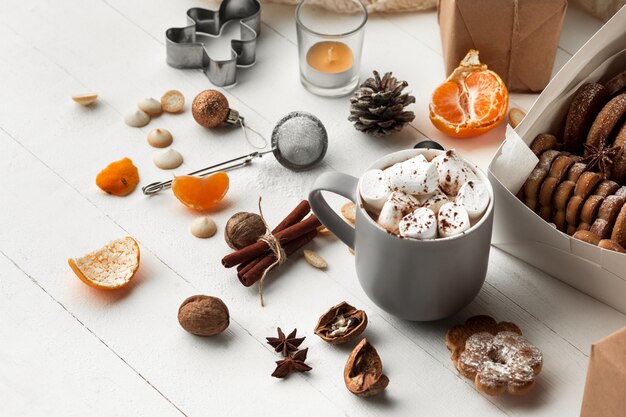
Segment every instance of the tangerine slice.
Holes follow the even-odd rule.
[[[131,237],[127,236],[110,242],[100,249],[91,252],[79,258],[68,260],[68,264],[79,279],[88,285],[95,288],[107,290],[117,289],[126,286],[135,275],[139,267],[140,259],[140,250],[136,241]]]
[[[174,179],[172,185],[172,190],[177,199],[186,206],[197,211],[207,211],[214,207],[218,202],[222,200],[229,188],[229,176],[224,172],[218,172],[204,178],[193,176],[179,176]]]
[[[436,88],[432,95],[430,106],[430,120],[441,131],[450,136],[459,138],[479,135],[493,129],[504,119],[508,106],[508,90],[500,77],[480,62],[478,50],[470,50],[460,64],[445,82]]]

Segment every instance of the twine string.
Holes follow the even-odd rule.
[[[277,238],[272,234],[263,214],[261,205],[262,197],[260,196],[258,201],[259,213],[267,232],[262,236],[257,239],[266,243],[274,255],[276,259],[263,273],[259,281],[259,294],[262,308],[264,306],[263,289],[263,284],[266,277],[273,268],[282,264],[287,260],[287,256],[282,246]]]

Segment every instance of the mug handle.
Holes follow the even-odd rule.
[[[356,190],[359,179],[343,173],[335,172],[327,172],[319,176],[315,181],[308,197],[313,212],[326,227],[342,241],[354,250],[355,232],[354,228],[338,216],[336,212],[332,209],[322,195],[320,191],[329,191],[342,196],[356,203]]]

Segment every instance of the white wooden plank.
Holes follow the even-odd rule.
[[[97,416],[179,416],[183,414],[112,351],[48,294],[0,252],[0,348],[0,414],[7,416]]]

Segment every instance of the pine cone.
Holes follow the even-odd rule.
[[[407,93],[402,94],[402,90],[409,84],[405,81],[399,82],[390,72],[386,73],[381,80],[379,73],[374,71],[374,78],[368,78],[362,83],[350,99],[351,105],[351,113],[348,120],[353,122],[357,130],[376,136],[386,136],[401,130],[404,126],[415,118],[415,114],[411,111],[405,111],[404,108],[408,105],[415,102],[415,97]]]

